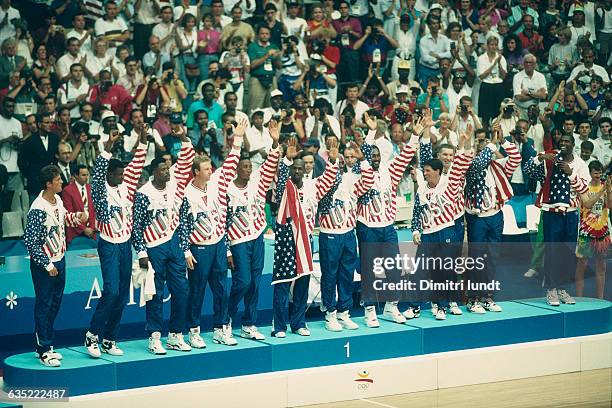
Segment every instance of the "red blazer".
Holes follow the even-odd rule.
[[[64,206],[68,212],[80,212],[84,211],[84,206],[81,197],[79,189],[74,181],[73,181],[64,188],[62,192],[62,199]],[[66,227],[66,234],[67,244],[69,245],[72,240],[77,236],[82,235],[85,227],[88,227],[94,229],[95,214],[92,197],[90,184],[86,184],[85,188],[86,188],[88,199],[88,207],[89,217],[87,223],[76,227]],[[97,235],[94,235],[94,239],[96,239]]]

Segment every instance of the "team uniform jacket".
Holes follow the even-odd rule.
[[[26,228],[24,234],[24,242],[32,261],[38,266],[50,272],[54,267],[53,262],[61,261],[66,251],[66,242],[65,225],[75,227],[81,224],[78,212],[67,213],[59,195],[55,195],[56,205],[52,204],[42,197],[42,191],[32,204],[27,217]]]
[[[307,233],[311,236],[315,226],[318,203],[329,191],[332,187],[336,178],[339,167],[338,159],[335,164],[327,163],[324,173],[320,176],[313,179],[303,180],[303,185],[298,191],[303,213],[306,219]],[[290,174],[290,167],[294,162],[285,158],[280,162],[276,196],[277,203],[280,203]]]
[[[494,215],[499,212],[505,203],[514,195],[510,182],[513,173],[521,163],[521,155],[515,145],[506,140],[502,146],[507,154],[507,157],[499,161],[493,160],[497,147],[489,143],[476,157],[467,172],[465,192],[466,200],[466,212],[481,217],[486,217]]]
[[[171,169],[173,173],[164,190],[160,191],[153,186],[152,181],[148,182],[136,192],[134,206],[134,222],[132,238],[133,245],[138,254],[139,259],[147,257],[146,249],[158,246],[170,240],[178,227],[179,221],[179,214],[195,153],[191,142],[183,142],[176,165]],[[188,245],[182,243],[182,247]]]
[[[214,245],[223,239],[226,234],[227,210],[228,199],[227,194],[229,184],[234,180],[240,155],[240,147],[233,146],[222,166],[213,173],[204,190],[196,187],[193,183],[189,183],[185,190],[185,196],[180,211],[180,221],[179,232],[182,244],[207,245]],[[186,257],[192,256],[189,246],[183,248]]]
[[[269,152],[266,161],[252,174],[248,183],[244,188],[239,188],[232,182],[229,183],[228,190],[228,212],[227,217],[228,223],[227,234],[230,246],[249,241],[258,237],[264,230],[267,225],[265,211],[266,193],[274,178],[278,165],[280,154],[279,147]]]
[[[96,216],[96,229],[100,231],[100,235],[105,241],[116,244],[126,242],[130,237],[132,232],[134,195],[144,166],[147,149],[146,144],[139,144],[132,160],[124,170],[123,183],[114,188],[107,184],[106,177],[108,167],[112,154],[105,151],[101,152],[95,162],[91,184],[92,190],[92,198]]]
[[[372,228],[393,225],[397,212],[397,188],[405,170],[416,153],[414,146],[418,144],[418,136],[413,136],[411,140],[391,162],[386,165],[381,165],[378,171],[373,171],[373,182],[372,186],[366,193],[359,197],[357,207],[357,220],[367,226]],[[374,142],[373,136],[376,132],[370,131],[365,141],[363,150],[367,149],[369,157],[371,161],[371,146]]]
[[[446,178],[441,178],[438,184],[435,188],[430,188],[427,183],[419,186],[416,194],[411,228],[413,233],[420,232],[424,234],[434,233],[454,225],[456,208],[454,204],[457,200],[457,196],[462,197],[463,193],[462,187],[463,183],[462,181],[473,159],[473,155],[469,153],[460,152],[455,158],[453,162]]]
[[[539,193],[535,204],[544,211],[559,212],[576,211],[580,206],[580,195],[588,191],[588,184],[590,181],[590,175],[586,163],[574,154],[574,160],[568,164],[573,170],[572,175],[568,176],[555,165],[547,161],[541,161],[536,157],[531,158],[526,165],[526,170],[530,177],[534,177],[541,183],[542,187]],[[561,155],[557,155],[557,159],[561,159]]]

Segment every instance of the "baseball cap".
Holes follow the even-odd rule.
[[[411,69],[411,65],[410,61],[406,60],[400,60],[398,64],[398,69]]]
[[[179,112],[173,112],[170,116],[170,123],[177,124],[182,124],[183,122],[182,114]]]
[[[409,94],[410,92],[410,88],[406,85],[401,85],[397,88],[396,93],[396,94],[400,94],[402,93]]]
[[[304,141],[303,146],[306,147],[312,147],[310,146],[320,147],[320,143],[318,139],[316,138],[309,138],[305,143]]]
[[[435,3],[430,6],[430,10],[437,9],[443,10],[443,8],[439,3]]]
[[[103,121],[109,118],[115,118],[116,116],[114,112],[110,110],[107,110],[102,113],[101,118],[100,120]]]
[[[283,92],[278,89],[271,90],[270,97],[283,96]]]

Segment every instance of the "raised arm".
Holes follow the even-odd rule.
[[[317,201],[321,200],[330,190],[333,185],[339,170],[339,152],[338,143],[335,139],[331,139],[329,145],[328,154],[329,160],[326,166],[323,174],[315,179],[315,183],[316,197]]]
[[[507,155],[507,159],[504,166],[504,171],[507,177],[510,178],[516,169],[520,166],[521,162],[521,154],[515,144],[509,141],[505,141],[502,146]]]
[[[185,129],[181,127],[182,131],[179,135],[181,142],[182,142],[181,149],[178,156],[176,166],[174,170],[174,174],[177,181],[179,194],[182,194],[187,184],[195,155],[195,151],[191,142],[187,136]]]
[[[272,149],[269,153],[265,161],[258,170],[259,174],[260,174],[258,188],[258,196],[265,201],[266,193],[273,180],[277,170],[280,156],[279,144],[278,143],[280,135],[279,123],[274,120],[270,120],[268,127],[270,136],[273,141]]]
[[[368,192],[374,183],[374,173],[372,167],[367,161],[363,160],[361,162],[361,177],[354,182],[353,187],[353,192],[358,198]]]

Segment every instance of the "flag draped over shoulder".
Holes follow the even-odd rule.
[[[275,251],[272,284],[293,281],[304,275],[310,274],[313,270],[312,252],[305,219],[300,202],[298,190],[294,183],[289,178],[279,206],[275,236]]]

